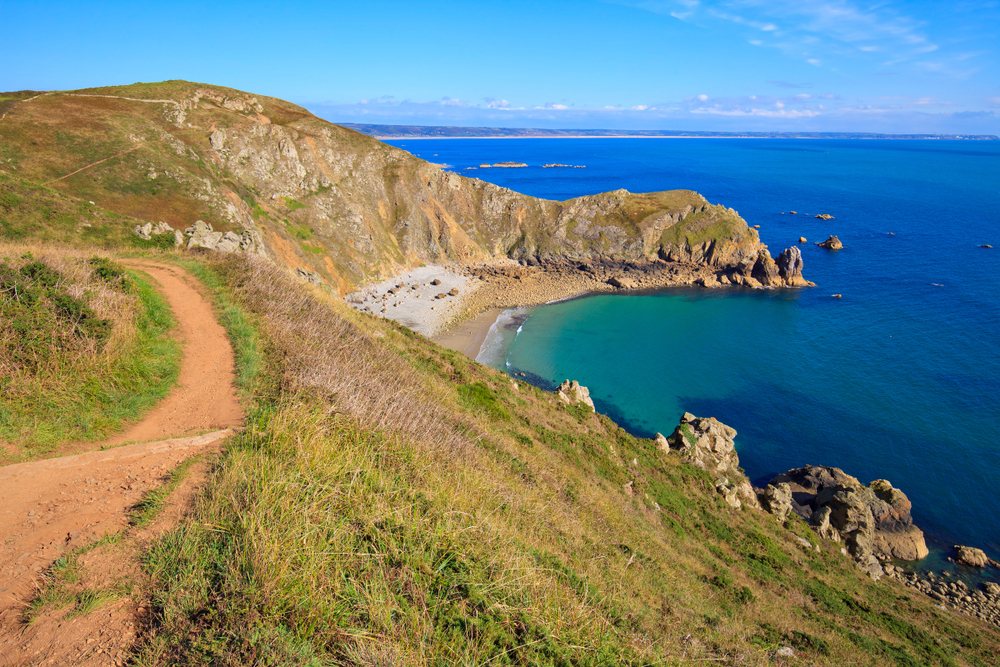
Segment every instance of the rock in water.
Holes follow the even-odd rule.
[[[816,218],[825,220],[829,220],[834,219],[834,216],[833,216],[829,214],[820,214],[813,216]]]
[[[810,283],[803,278],[802,271],[804,264],[800,250],[797,246],[793,246],[786,249],[780,254],[775,263],[781,277],[786,285],[809,285]]]
[[[800,236],[799,239],[799,243],[806,243],[807,241],[806,237],[802,236]]]
[[[957,563],[968,566],[980,568],[985,566],[989,563],[989,559],[985,553],[980,549],[964,546],[954,545],[955,552],[954,559]]]
[[[836,250],[842,249],[844,247],[842,243],[836,235],[831,235],[827,240],[814,244],[827,249]]]
[[[593,401],[590,397],[588,388],[580,385],[577,381],[571,381],[567,379],[560,384],[556,391],[559,399],[568,404],[583,403],[589,406],[592,411],[596,411]]]

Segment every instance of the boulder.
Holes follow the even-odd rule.
[[[813,216],[816,218],[825,220],[829,220],[834,219],[834,216],[833,216],[829,214],[820,214]]]
[[[161,221],[154,224],[149,222],[139,225],[138,223],[133,230],[136,235],[145,240],[150,240],[155,235],[170,234],[174,234],[175,230],[167,223]]]
[[[786,483],[780,483],[776,484],[768,484],[760,499],[761,506],[767,511],[776,516],[779,522],[784,522],[792,511],[792,492],[790,486]]]
[[[653,439],[656,444],[658,449],[667,453],[671,452],[670,451],[670,447],[666,437],[661,434],[662,433],[657,432]]]
[[[996,596],[1000,595],[1000,584],[993,582],[985,582],[981,585],[986,594]]]
[[[814,244],[827,249],[836,250],[842,249],[844,247],[842,243],[836,235],[831,235],[827,240]]]
[[[954,547],[955,553],[953,557],[954,561],[963,565],[980,568],[985,566],[991,561],[981,549],[957,545]]]
[[[583,403],[589,406],[592,411],[596,411],[594,405],[593,401],[590,397],[588,388],[580,385],[577,381],[571,381],[567,379],[560,384],[556,391],[559,399],[568,404]]]
[[[802,236],[799,237],[799,244],[806,243],[807,241],[806,237]]]
[[[609,284],[620,289],[636,289],[636,284],[633,279],[626,277],[612,277],[606,282]]]
[[[432,285],[437,286],[441,284],[441,280],[436,278],[429,283]]]
[[[201,220],[197,220],[195,223],[184,230],[184,234],[188,237],[187,248],[201,247],[205,247],[213,249],[222,235],[213,231],[212,225]],[[213,235],[218,234],[217,238]]]
[[[918,560],[927,556],[928,551],[922,531],[912,523],[911,511],[912,505],[904,493],[885,480],[876,480],[867,487],[838,468],[818,466],[807,466],[776,476],[770,484],[787,483],[792,491],[792,510],[805,520],[811,522],[822,538],[833,539],[834,530],[846,544],[850,552],[857,558],[865,558],[869,553],[885,559]]]
[[[460,293],[459,292],[458,288],[453,288],[447,293],[451,296],[456,296]]]

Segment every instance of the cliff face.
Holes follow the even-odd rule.
[[[623,190],[558,202],[529,197],[476,179],[461,177],[376,140],[322,120],[288,102],[184,81],[25,96],[7,104],[0,125],[0,158],[11,173],[95,202],[102,208],[183,230],[202,218],[218,231],[259,232],[269,253],[283,265],[317,272],[343,293],[372,278],[383,277],[421,263],[483,260],[506,256],[532,264],[603,259],[643,262],[655,260],[700,262],[747,279],[735,281],[768,285],[797,284],[800,272],[781,273],[756,234],[737,213],[686,190],[633,195]]]

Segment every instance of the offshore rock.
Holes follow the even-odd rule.
[[[717,484],[717,489],[731,506],[735,506],[731,497],[737,497],[743,505],[759,509],[760,505],[752,486],[740,467],[734,441],[737,431],[713,418],[699,418],[689,413],[684,413],[679,424],[667,441],[670,450],[675,451],[686,457],[691,463],[712,473],[724,475],[725,484]]]
[[[800,249],[795,245],[784,250],[779,256],[775,262],[778,268],[779,273],[785,284],[792,286],[799,286],[809,285],[813,284],[803,278],[802,273],[804,264]],[[806,242],[803,237],[799,242]]]
[[[954,545],[955,553],[953,560],[958,563],[967,566],[980,568],[985,566],[989,563],[989,559],[985,553],[980,549],[964,546]]]
[[[568,404],[583,403],[589,406],[592,411],[596,411],[593,401],[590,397],[588,388],[580,385],[577,381],[571,381],[567,379],[560,384],[556,391],[559,399]]]
[[[838,468],[818,466],[806,466],[776,476],[770,484],[787,483],[792,491],[792,509],[807,522],[813,523],[821,537],[827,537],[832,529],[836,530],[852,555],[861,560],[873,555],[883,559],[917,560],[926,556],[928,552],[923,533],[912,523],[911,504],[905,494],[885,480],[875,480],[868,488]]]
[[[839,250],[844,247],[842,243],[836,235],[831,235],[828,239],[822,242],[816,243],[817,246],[832,250]]]

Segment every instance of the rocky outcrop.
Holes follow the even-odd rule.
[[[716,480],[716,488],[730,506],[738,508],[744,505],[758,509],[760,505],[752,486],[740,467],[734,440],[737,434],[736,430],[712,418],[699,418],[689,413],[684,413],[672,434],[666,441],[670,452],[675,452],[685,457],[693,464],[719,476]]]
[[[831,235],[827,240],[814,244],[820,247],[832,250],[839,250],[844,247],[842,243],[836,235]]]
[[[768,484],[760,498],[762,508],[777,517],[780,522],[784,522],[792,511],[792,494],[790,486],[786,483],[779,483],[777,484]]]
[[[168,224],[162,221],[155,224],[148,222],[144,224],[137,224],[133,231],[139,238],[146,240],[151,240],[153,236],[157,236],[167,234],[173,235],[176,231]]]
[[[820,214],[813,216],[816,218],[825,220],[829,220],[834,219],[834,216],[833,216],[829,214]]]
[[[567,404],[571,404],[582,403],[590,407],[591,411],[596,411],[593,401],[590,397],[588,388],[580,385],[577,381],[571,381],[567,379],[562,382],[556,390],[556,394],[560,400]]]
[[[792,494],[792,510],[806,521],[812,523],[818,534],[828,539],[842,540],[851,554],[870,571],[876,570],[871,558],[884,559],[918,560],[926,556],[928,552],[923,534],[912,522],[910,502],[904,493],[885,480],[876,480],[867,487],[838,468],[817,466],[807,466],[779,475],[772,480],[769,485],[788,484]]]
[[[214,231],[211,224],[200,220],[184,230],[183,234],[187,238],[186,249],[201,248],[227,253],[234,252],[254,253],[263,254],[264,250],[260,235],[255,230],[245,229],[240,235],[232,231],[222,232]]]

